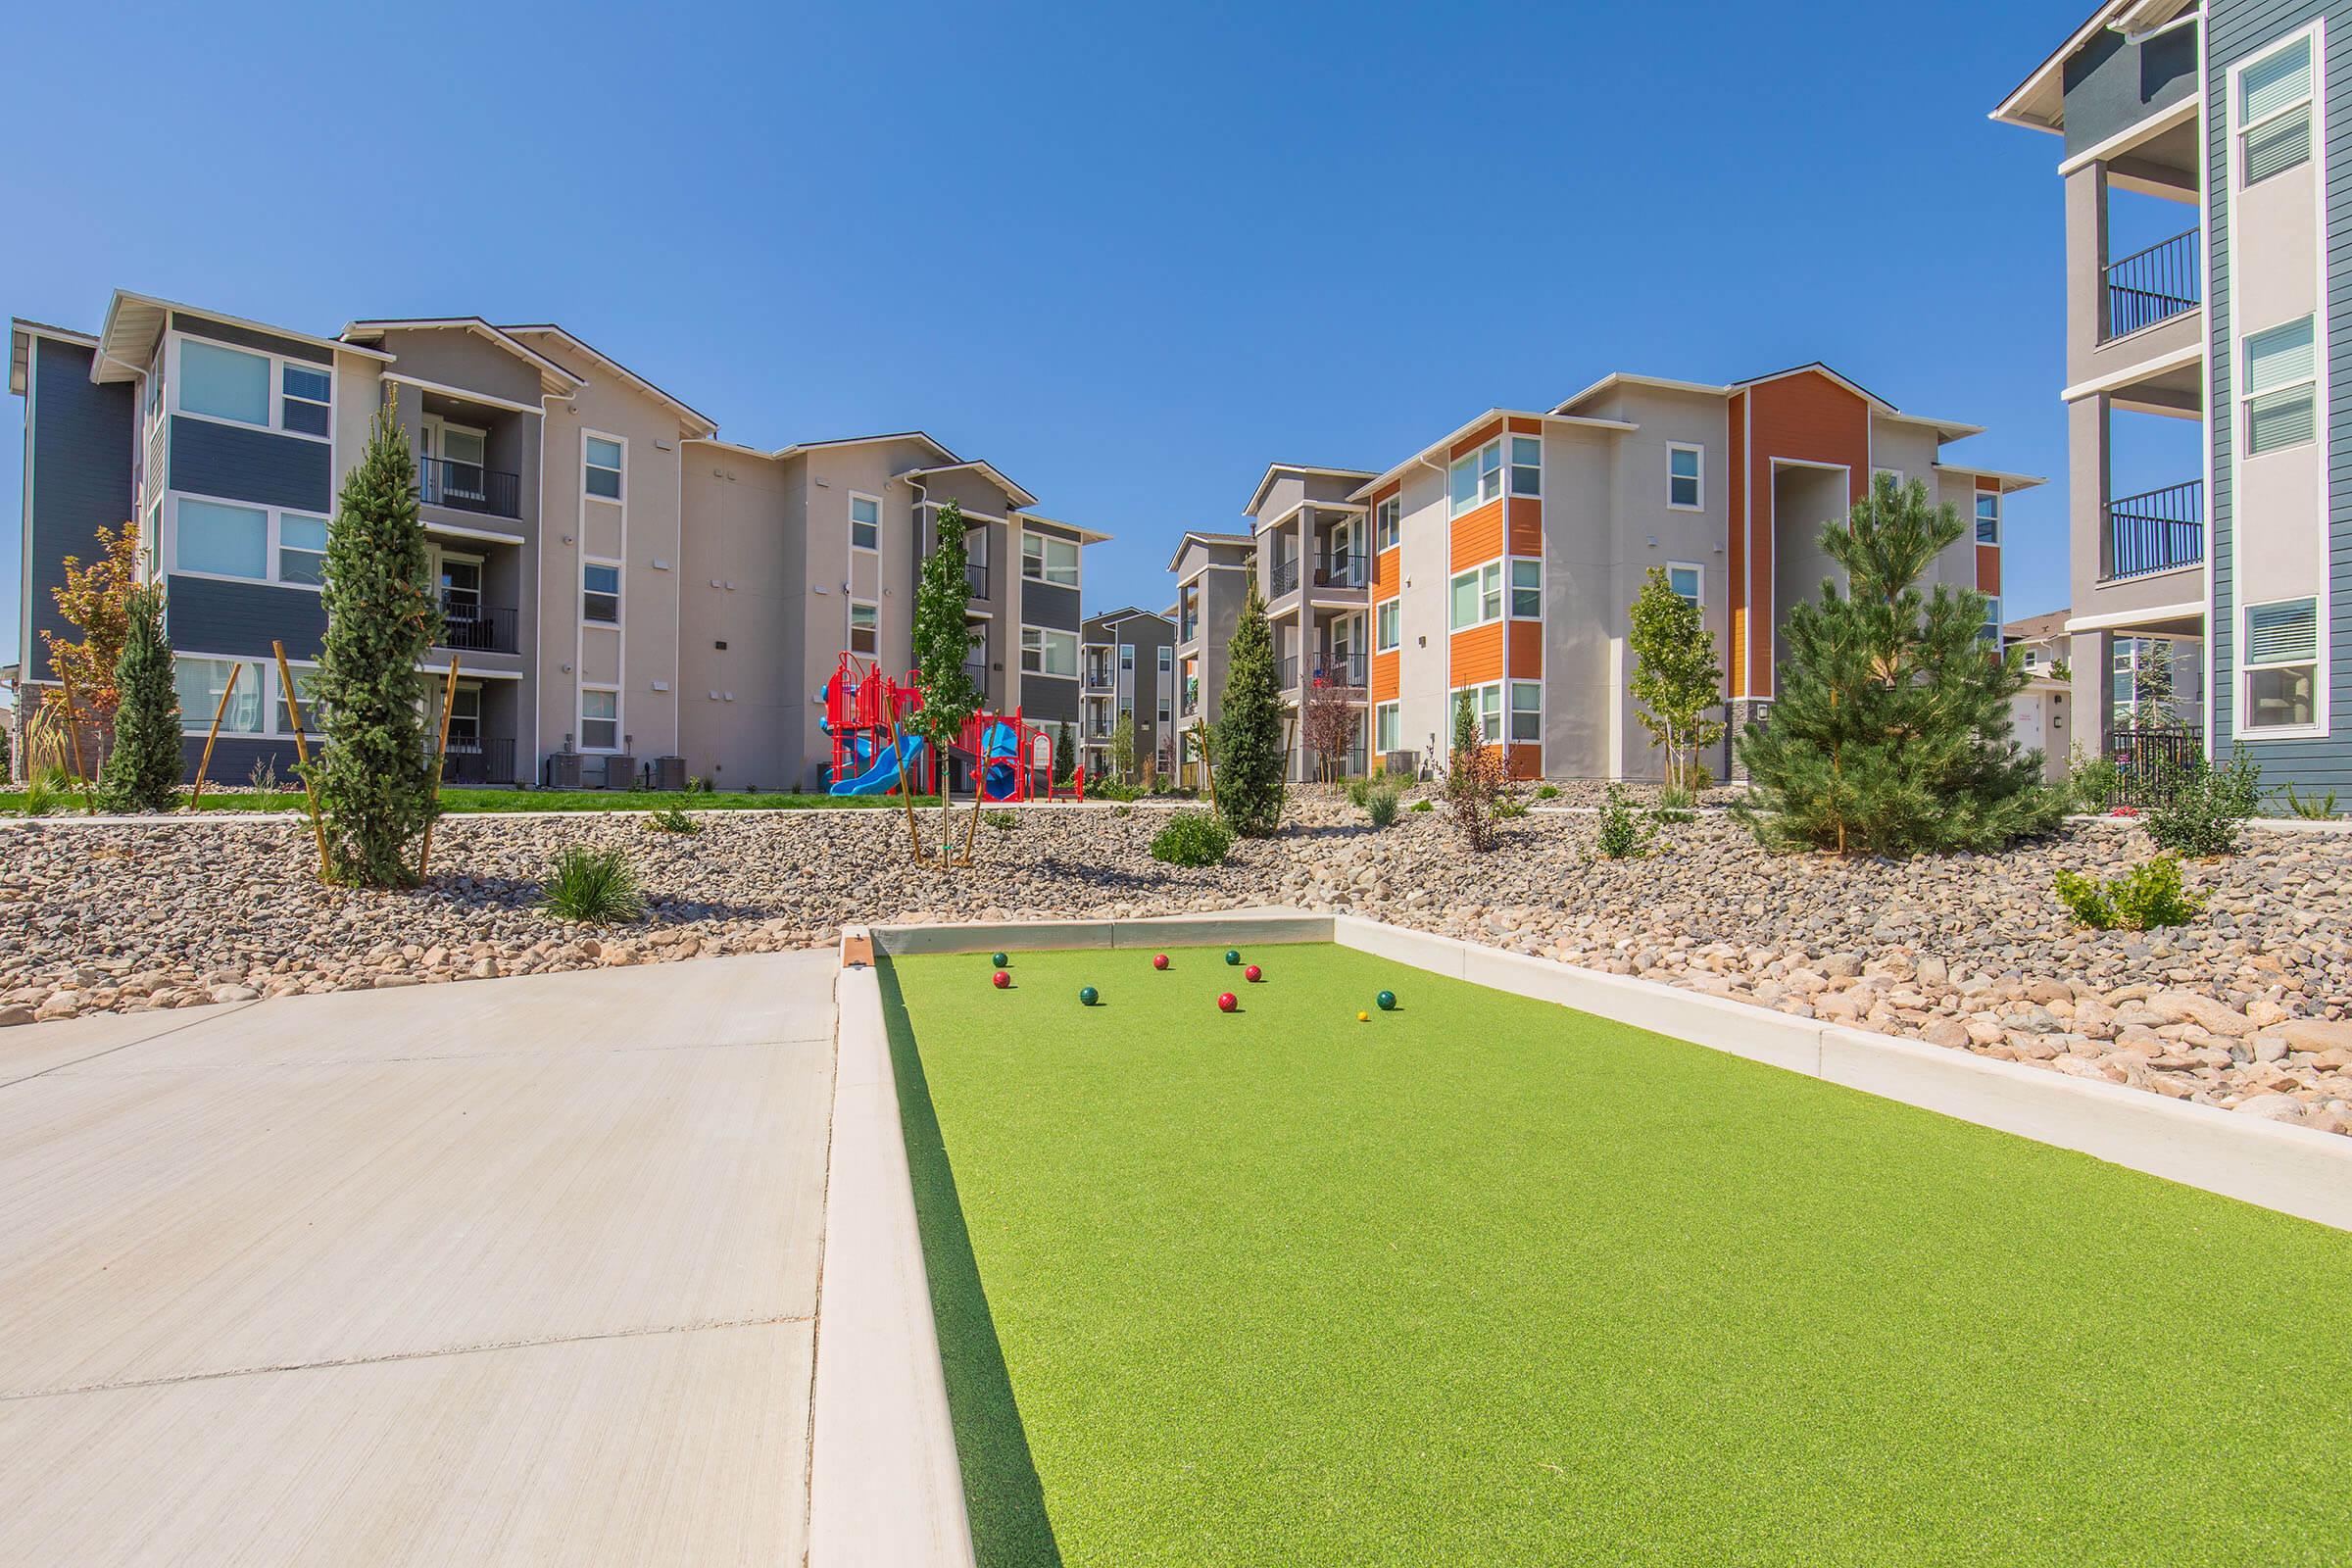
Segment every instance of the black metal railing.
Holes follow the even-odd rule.
[[[519,475],[476,465],[430,458],[418,458],[419,502],[458,510],[512,518],[519,517]]]
[[[1310,584],[1315,587],[1361,588],[1369,583],[1369,557],[1356,553],[1330,553],[1316,559]]]
[[[968,598],[985,600],[990,597],[989,582],[989,567],[984,564],[967,563],[965,569]]]
[[[1278,689],[1287,691],[1304,685],[1310,687],[1363,688],[1367,682],[1367,661],[1364,655],[1323,652],[1300,657],[1297,655],[1285,656],[1277,661]]]
[[[453,733],[443,764],[443,780],[450,785],[512,784],[514,780],[515,742],[510,738],[463,738]]]
[[[1114,673],[1108,667],[1099,668],[1090,667],[1085,670],[1083,678],[1085,689],[1090,692],[1104,692],[1109,690],[1114,682]]]
[[[2204,482],[2197,479],[2107,502],[2105,577],[2109,580],[2126,579],[2196,564],[2205,558]]]
[[[2110,264],[2105,270],[2106,303],[2103,339],[2117,338],[2196,309],[2202,297],[2198,230],[2192,229]]]
[[[2124,728],[2111,731],[2106,756],[2115,765],[2115,774],[2108,806],[2149,807],[2168,800],[2185,768],[2203,758],[2202,737],[2184,727]]]
[[[1297,557],[1286,561],[1277,561],[1271,565],[1269,577],[1271,593],[1269,597],[1278,597],[1298,588],[1300,577],[1300,562]]]
[[[1113,722],[1102,719],[1094,719],[1086,724],[1084,732],[1087,739],[1094,741],[1108,741],[1112,735],[1114,728]]]
[[[442,630],[435,646],[465,651],[512,654],[518,652],[515,611],[511,608],[485,606],[469,599],[453,599],[445,596],[442,601]]]
[[[1366,772],[1368,758],[1366,749],[1360,746],[1337,753],[1324,753],[1302,749],[1298,756],[1298,777],[1301,781],[1314,782],[1361,776]]]

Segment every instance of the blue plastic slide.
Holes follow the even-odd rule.
[[[862,772],[830,784],[830,793],[837,796],[889,794],[897,790],[901,780],[900,758],[904,758],[906,778],[918,787],[923,776],[925,742],[918,736],[901,736],[896,750],[879,749]]]
[[[1016,798],[1018,791],[1018,740],[1012,725],[997,721],[987,726],[982,738],[984,767],[982,794],[991,801],[1008,801]]]

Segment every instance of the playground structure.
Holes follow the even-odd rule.
[[[922,793],[936,792],[942,780],[941,761],[921,736],[906,732],[905,719],[921,710],[923,700],[918,674],[910,672],[902,680],[883,671],[878,662],[845,652],[816,699],[824,708],[820,727],[831,740],[832,759],[824,777],[829,792],[836,795],[888,795],[905,787]],[[981,799],[994,805],[1056,798],[1066,788],[1074,800],[1084,801],[1085,769],[1075,768],[1068,786],[1055,785],[1054,739],[1046,728],[1027,722],[1018,707],[1009,714],[979,711],[962,725],[951,751],[968,761]]]

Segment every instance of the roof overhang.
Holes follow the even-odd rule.
[[[2190,8],[2190,0],[2103,0],[2090,17],[1989,113],[1989,120],[2053,134],[2064,134],[2064,67],[2100,29],[2110,27],[2135,37],[2172,24]]]
[[[1935,466],[1939,471],[1970,475],[1980,481],[1989,479],[1996,481],[1999,492],[2005,495],[2040,486],[2047,482],[2046,477],[1991,469],[1968,465],[1944,465],[1940,463]]]
[[[1077,537],[1081,544],[1104,543],[1113,536],[1100,530],[1024,511],[1010,519],[1015,526],[1033,522],[1045,524],[1053,528],[1063,530]]]
[[[1487,425],[1500,419],[1523,418],[1553,426],[1567,426],[1618,433],[1634,431],[1640,427],[1633,422],[1617,419],[1491,408],[1391,468],[1369,478],[1348,498],[1351,501],[1366,499],[1412,468],[1428,462],[1433,454],[1446,451]]]
[[[1624,385],[1719,397],[1728,396],[1735,387],[1621,372],[1611,372],[1563,401],[1551,411],[1554,416],[1563,416],[1576,407],[1617,386]]]
[[[1278,463],[1271,463],[1268,466],[1243,514],[1253,514],[1262,504],[1267,492],[1278,476],[1285,473],[1308,477],[1365,478],[1369,470]]]
[[[549,339],[587,359],[630,387],[671,411],[678,418],[683,434],[688,438],[716,435],[718,428],[716,422],[559,325],[548,323],[505,325],[497,330],[523,339]]]
[[[1037,506],[1038,498],[1005,476],[991,464],[983,460],[960,460],[946,464],[906,470],[896,476],[902,478],[926,478],[934,475],[961,471],[977,472],[1001,489],[1019,509]]]
[[[94,350],[98,341],[95,335],[24,318],[12,318],[9,374],[10,392],[24,396],[29,387],[29,368],[34,339],[46,337]]]
[[[1197,544],[1206,550],[1222,545],[1246,550],[1254,547],[1255,541],[1252,536],[1216,532],[1188,530],[1182,534],[1166,569],[1172,572],[1176,570],[1186,550]]]
[[[97,339],[92,380],[102,382],[129,380],[145,371],[172,315],[184,315],[338,353],[391,363],[396,357],[383,351],[237,317],[220,312],[122,290],[115,290]]]
[[[795,443],[776,449],[766,455],[782,461],[819,451],[880,443],[911,440],[923,442],[951,465],[960,462],[956,453],[923,431],[917,429],[898,432]]]
[[[478,337],[522,361],[539,373],[544,396],[564,396],[586,385],[586,380],[478,317],[466,318],[364,320],[346,324],[341,337],[344,342],[380,343],[387,332],[398,330],[460,330]]]

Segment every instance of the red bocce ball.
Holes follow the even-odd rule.
[[[1152,961],[1152,967],[1156,970],[1164,970],[1168,968],[1169,959],[1166,954],[1162,953],[1153,955]]]
[[[998,989],[1007,989],[1010,984],[1010,975],[1005,971],[1001,969],[994,972],[991,983]]]
[[[1217,1000],[1217,1004],[1220,1010],[1229,1013],[1237,1009],[1239,1002],[1233,993],[1222,993]]]
[[[1262,971],[1258,965],[1250,964],[1244,971],[1246,980],[1252,983],[1258,982],[1262,977]]]

